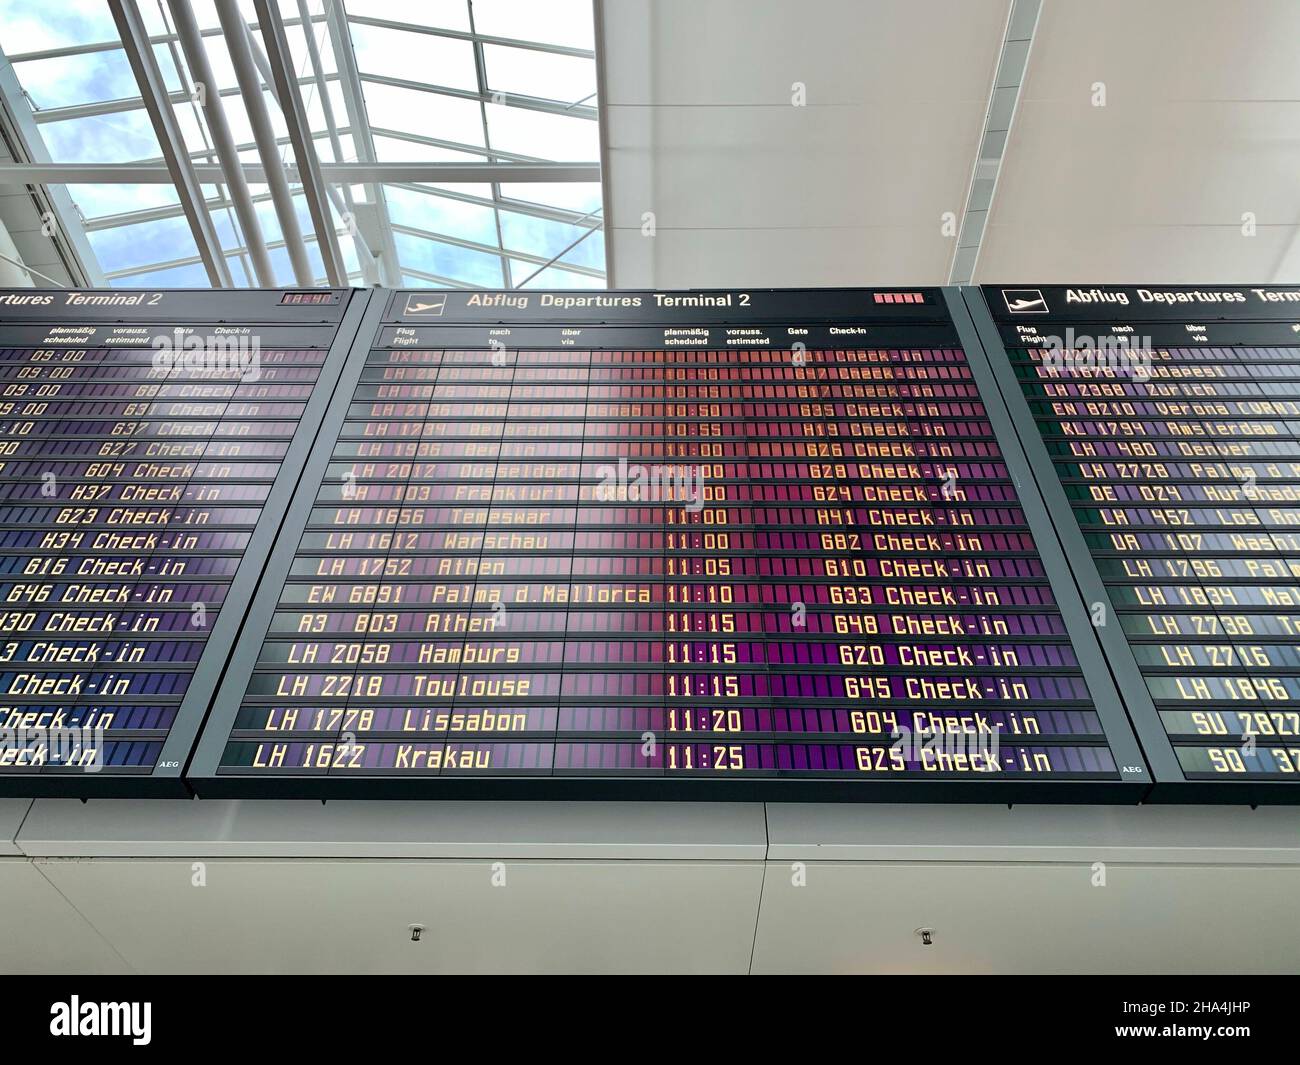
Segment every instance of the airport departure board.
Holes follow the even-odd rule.
[[[376,292],[188,774],[203,795],[853,799],[1136,801],[1150,780],[960,297],[938,289],[662,292]]]
[[[309,306],[296,301],[303,293],[268,292],[18,290],[0,291],[0,748],[0,795],[112,795],[187,794],[181,776],[350,342],[340,334],[352,293],[314,292]]]
[[[1033,461],[1125,702],[1156,778],[1152,799],[1300,802],[1300,287],[1233,285],[1179,286],[1103,286],[984,287],[983,297],[995,323],[986,326],[986,348],[1006,351],[994,364]]]

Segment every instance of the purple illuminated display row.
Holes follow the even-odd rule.
[[[272,482],[279,471],[279,463],[224,459],[219,461],[186,459],[181,461],[135,460],[91,460],[76,462],[50,461],[23,461],[7,463],[4,468],[4,476],[17,481],[26,480],[39,481],[51,474],[57,483],[67,481],[82,481],[97,483],[122,478],[133,484],[163,484],[184,486],[188,482],[259,481]]]
[[[189,672],[163,672],[153,668],[146,672],[122,671],[49,669],[20,671],[12,670],[0,671],[0,698],[5,697],[18,701],[44,698],[59,701],[81,698],[102,699],[143,699],[156,696],[182,696],[187,688],[190,679]]]
[[[0,705],[0,729],[33,730],[64,728],[102,729],[143,733],[165,732],[173,724],[177,711],[176,705],[135,705],[106,702],[68,705],[34,704]]]
[[[239,557],[232,555],[221,557],[208,556],[182,557],[143,553],[130,556],[71,556],[60,553],[56,556],[0,554],[0,575],[36,579],[57,577],[90,581],[110,581],[120,585],[163,577],[172,579],[208,577],[231,578],[238,567]]]
[[[597,633],[601,634],[660,635],[667,639],[704,634],[720,640],[747,633],[837,636],[845,640],[884,638],[954,638],[969,642],[1014,637],[1063,637],[1066,630],[1060,615],[1037,607],[1022,611],[992,614],[934,613],[910,609],[903,612],[862,612],[840,606],[819,608],[807,603],[807,609],[797,626],[789,608],[764,612],[727,608],[725,623],[713,608],[676,610],[624,608],[600,610],[575,606],[544,609],[511,609],[509,625],[531,636]],[[390,635],[468,635],[479,638],[495,633],[498,613],[487,609],[384,610],[341,610],[281,611],[272,616],[270,636],[348,634],[360,637],[369,632],[382,639]]]
[[[318,502],[348,504],[349,509],[374,512],[363,503],[399,503],[408,508],[417,503],[434,502],[484,503],[501,502],[611,503],[625,499],[633,503],[662,494],[667,502],[708,504],[755,503],[873,503],[897,505],[933,503],[941,506],[952,501],[1014,503],[1018,497],[1011,484],[952,483],[916,484],[784,483],[721,483],[713,479],[697,480],[699,473],[684,466],[675,482],[671,470],[664,478],[662,488],[608,487],[599,483],[568,484],[515,481],[396,484],[354,483],[323,485],[318,494]]]
[[[102,368],[104,378],[111,378],[117,370],[125,366],[147,366],[153,368],[158,380],[169,378],[201,380],[221,376],[209,370],[192,366],[181,359],[171,362],[155,347],[123,347],[110,348],[10,348],[0,349],[0,366],[15,366],[37,370],[72,367],[94,367],[97,375]],[[266,365],[302,365],[318,367],[323,365],[327,353],[323,350],[269,348],[257,351],[257,362]],[[244,370],[235,370],[236,376],[242,376]]]
[[[201,656],[203,649],[202,633],[196,629],[192,640],[158,639],[121,640],[109,639],[96,641],[76,640],[10,640],[3,644],[4,662],[7,667],[16,669],[53,663],[68,665],[129,668],[140,667],[155,672],[161,667],[172,666],[182,668],[190,666]]]
[[[6,626],[9,634],[62,640],[102,633],[108,638],[141,639],[172,634],[191,634],[209,627],[213,618],[200,616],[192,608],[168,609],[166,604],[147,607],[132,604],[118,609],[80,606],[54,610],[10,606],[0,612],[0,618]]]
[[[473,739],[480,735],[537,734],[654,734],[665,739],[690,739],[691,733],[728,734],[827,734],[889,737],[906,731],[926,735],[986,736],[996,733],[1008,740],[1045,736],[1098,738],[1103,735],[1098,717],[1092,710],[986,709],[922,709],[778,707],[554,706],[524,706],[507,709],[373,706],[343,708],[306,705],[242,706],[234,726],[237,734],[256,733],[311,734],[316,738],[339,738],[345,733],[373,739],[454,737]]]
[[[78,503],[92,497],[97,503],[197,503],[264,502],[269,491],[268,484],[240,484],[193,480],[187,484],[183,481],[150,485],[137,483],[113,484],[101,480],[92,494],[87,492],[85,484],[71,481],[59,481],[56,474],[54,481],[28,482],[0,482],[0,523],[10,523],[12,509],[25,500],[41,500]]]
[[[374,604],[379,610],[399,607],[483,605],[501,601],[509,609],[531,605],[605,605],[648,608],[694,604],[722,608],[734,605],[795,604],[849,608],[948,608],[954,610],[1051,606],[1055,604],[1049,586],[949,584],[822,584],[722,583],[685,577],[658,581],[560,583],[550,582],[412,583],[286,584],[280,604],[327,608]]]
[[[138,441],[183,438],[214,438],[235,437],[292,438],[297,421],[248,421],[248,415],[230,415],[229,420],[181,421],[161,416],[131,419],[130,432],[124,432],[121,419],[83,420],[52,420],[38,418],[21,422],[24,435],[42,438],[94,437],[105,440],[128,439]]]
[[[135,528],[146,531],[164,528],[173,531],[183,528],[191,528],[198,532],[206,528],[227,526],[252,528],[261,514],[260,508],[227,506],[179,506],[173,507],[139,506],[123,503],[103,505],[70,503],[63,507],[11,506],[0,509],[0,526],[44,526],[49,528],[87,526],[104,527],[116,530]]]
[[[1253,527],[1268,530],[1300,529],[1300,503],[1288,506],[1263,502],[1253,505],[1224,505],[1211,508],[1189,507],[1174,501],[1168,508],[1099,506],[1095,504],[1075,508],[1080,512],[1080,524],[1090,528],[1147,530],[1178,528],[1198,532],[1202,528],[1234,528],[1245,533]]]
[[[1055,400],[1050,403],[1036,404],[1057,417],[1085,417],[1146,418],[1159,419],[1149,424],[1162,425],[1175,425],[1180,429],[1186,428],[1188,419],[1217,421],[1222,420],[1235,421],[1277,417],[1288,418],[1300,415],[1300,404],[1293,400],[1257,397],[1250,399],[1223,399],[1188,401],[1163,400],[1146,402],[1135,399],[1115,400],[1096,399],[1078,400]]]
[[[532,552],[646,552],[719,550],[746,553],[809,551],[882,553],[906,559],[915,555],[946,557],[959,552],[986,557],[1012,553],[1031,555],[1035,547],[1028,532],[995,531],[902,533],[861,531],[840,526],[804,532],[753,528],[673,528],[665,531],[631,528],[580,531],[542,527],[518,531],[450,528],[442,531],[388,530],[306,531],[299,546],[305,554],[324,553],[339,557],[397,550],[401,555],[478,553],[486,558],[505,553]]]
[[[388,507],[315,507],[309,517],[309,528],[373,528],[415,526],[469,527],[504,526],[531,528],[550,526],[573,527],[578,524],[643,526],[705,524],[719,526],[777,525],[840,525],[864,532],[892,527],[928,530],[1025,527],[1023,513],[1015,508],[943,506],[921,507],[898,505],[871,507],[840,506],[828,499],[820,511],[816,508],[751,508],[729,505],[689,507],[678,504],[666,506],[604,505],[594,503],[580,507],[548,506],[523,507],[504,499],[500,502],[479,500],[475,506],[431,507],[395,505]]]
[[[905,752],[886,746],[835,744],[682,743],[666,742],[647,755],[640,744],[611,742],[499,743],[389,742],[316,743],[263,741],[230,743],[222,767],[236,770],[277,773],[328,774],[395,772],[406,775],[618,773],[666,775],[698,773],[851,775],[856,777],[1001,776],[1065,775],[1106,779],[1117,774],[1114,759],[1106,747],[1003,745],[995,754],[985,749]]]
[[[724,382],[702,379],[688,382],[630,381],[568,384],[545,380],[523,383],[442,383],[443,374],[437,382],[364,383],[355,390],[349,417],[367,417],[394,407],[401,411],[423,408],[428,403],[434,411],[457,410],[484,401],[514,405],[523,402],[570,406],[601,406],[610,402],[668,408],[672,414],[684,414],[688,405],[707,404],[710,413],[725,417],[739,406],[749,410],[753,404],[766,410],[774,400],[790,414],[812,414],[811,404],[823,405],[828,399],[859,417],[884,418],[944,417],[967,418],[986,416],[974,384],[886,385],[847,381],[801,381],[791,378],[765,382],[748,382],[738,375],[736,380]],[[929,394],[930,389],[940,390],[940,394]],[[847,406],[845,400],[859,401]],[[893,394],[905,390],[909,395]]]
[[[1081,460],[1107,458],[1126,460],[1145,460],[1167,458],[1210,460],[1275,456],[1293,458],[1300,457],[1300,443],[1295,439],[1223,439],[1218,441],[1188,438],[1174,440],[1146,438],[1137,441],[1126,436],[1113,439],[1087,438],[1061,441],[1073,456]],[[1057,443],[1050,433],[1045,433],[1051,443]]]
[[[973,646],[951,643],[916,643],[856,645],[830,639],[821,642],[725,639],[722,643],[704,639],[573,640],[537,640],[520,635],[510,639],[478,640],[410,641],[370,644],[363,640],[331,642],[302,641],[267,641],[258,660],[261,665],[288,664],[305,667],[365,661],[374,667],[462,665],[467,668],[498,669],[504,664],[547,666],[576,665],[585,668],[595,665],[731,666],[757,663],[875,668],[948,667],[977,669],[1056,668],[1076,666],[1077,662],[1069,645],[990,643]],[[12,661],[22,661],[20,644]],[[375,648],[373,655],[362,652],[365,647]]]
[[[247,532],[199,530],[160,531],[152,529],[142,531],[127,529],[110,531],[27,529],[0,530],[0,550],[10,551],[103,552],[129,550],[146,555],[152,552],[171,554],[184,550],[200,552],[209,551],[241,552],[246,548],[251,534]]]
[[[864,557],[848,547],[841,554],[827,553],[814,557],[794,557],[787,555],[728,555],[725,565],[717,565],[716,557],[705,553],[667,552],[661,555],[520,555],[438,554],[401,558],[382,556],[298,556],[291,567],[291,578],[381,577],[388,580],[473,576],[490,579],[504,577],[575,577],[634,576],[684,578],[715,575],[740,579],[771,576],[905,580],[909,578],[991,581],[1043,578],[1043,565],[1036,559],[963,558],[935,556],[908,559]]]
[[[45,406],[44,413],[53,413],[48,404],[73,403],[86,415],[107,412],[97,409],[103,401],[123,401],[111,404],[111,410],[130,416],[143,409],[158,412],[160,403],[168,402],[176,406],[178,415],[214,403],[221,409],[232,400],[266,399],[271,400],[309,400],[313,387],[314,369],[294,372],[305,377],[300,383],[279,380],[285,371],[278,372],[276,381],[262,380],[238,383],[107,384],[94,380],[34,382],[26,379],[3,387],[5,416],[14,417],[29,406]]]
[[[26,605],[44,608],[54,605],[106,608],[112,607],[137,609],[149,605],[162,607],[180,604],[201,603],[211,607],[219,605],[224,599],[228,583],[176,582],[137,583],[131,579],[113,582],[68,583],[61,581],[43,581],[36,578],[28,582],[0,582],[0,599],[12,609]]]
[[[1281,440],[1294,439],[1300,436],[1300,427],[1295,423],[1278,420],[1251,419],[1203,421],[1199,420],[1173,421],[1134,418],[1110,422],[1091,417],[1061,420],[1062,435],[1080,437],[1119,437],[1127,440],[1154,437],[1181,440],[1227,440],[1260,438]]]
[[[1224,484],[1185,484],[1163,483],[1156,489],[1146,485],[1128,483],[1108,484],[1102,493],[1109,500],[1142,502],[1151,500],[1152,495],[1159,495],[1162,502],[1173,504],[1185,501],[1193,501],[1213,503],[1237,503],[1244,501],[1240,482]],[[1254,495],[1244,497],[1248,501],[1262,504],[1283,501],[1300,503],[1300,495],[1293,486],[1275,488],[1258,484],[1251,491]]]
[[[531,481],[603,480],[611,471],[608,458],[631,457],[610,447],[603,455],[584,454],[582,442],[549,445],[546,457],[513,458],[500,455],[497,447],[486,455],[482,445],[446,444],[446,461],[371,461],[331,462],[326,472],[326,484],[355,482],[359,487],[373,483],[420,481],[474,481],[478,480]],[[936,462],[883,463],[845,461],[843,457],[821,461],[759,461],[760,456],[751,456],[749,461],[733,461],[746,458],[745,449],[734,449],[726,456],[682,456],[683,464],[693,473],[713,481],[810,481],[832,477],[838,482],[936,483],[954,476],[959,482],[1011,481],[1006,467],[1002,463]],[[666,446],[642,456],[672,459],[674,449]]]
[[[722,375],[738,370],[756,380],[787,372],[812,377],[829,370],[841,369],[860,374],[885,373],[917,368],[933,373],[964,373],[969,376],[963,352],[955,349],[872,349],[860,348],[793,351],[788,348],[728,348],[724,350],[689,347],[638,351],[573,347],[556,350],[496,348],[453,349],[433,348],[410,349],[402,348],[373,348],[366,357],[366,371],[398,369],[413,373],[438,369],[451,374],[464,372],[494,380],[517,379],[531,371],[548,371],[543,379],[593,380],[601,373],[625,370],[673,379],[691,371]]]
[[[630,409],[575,404],[568,410],[541,404],[498,404],[464,407],[449,405],[447,410],[428,409],[425,405],[385,405],[392,409],[355,412],[341,434],[346,438],[410,438],[483,434],[484,423],[505,422],[503,429],[488,436],[607,436],[616,426],[634,426],[640,435],[689,435],[692,429],[705,436],[740,435],[804,436],[808,417],[786,404],[746,405],[747,413],[738,412],[725,418],[699,410],[659,410],[649,403]],[[827,436],[859,436],[884,439],[940,440],[990,437],[989,422],[977,418],[936,422],[925,419],[895,421],[885,418],[859,421],[849,404],[822,404],[836,409],[824,426]]]
[[[6,398],[23,400],[55,396],[82,395],[97,396],[136,395],[143,399],[166,398],[202,398],[239,394],[256,394],[256,390],[265,387],[309,387],[320,375],[315,359],[303,365],[258,365],[254,368],[212,374],[192,373],[183,376],[155,368],[147,362],[133,364],[124,357],[120,362],[70,366],[16,365],[12,363],[0,363],[0,380],[15,383],[3,386]],[[289,393],[272,392],[268,395],[285,395]]]
[[[212,460],[262,458],[283,458],[288,448],[288,441],[190,439],[165,441],[156,439],[139,440],[116,437],[108,439],[40,439],[28,438],[6,440],[6,447],[13,449],[8,453],[15,458],[46,456],[63,458],[91,457],[106,461],[170,461],[204,458]]]
[[[363,671],[254,673],[247,689],[248,698],[298,698],[314,700],[407,700],[497,702],[531,699],[679,698],[685,700],[762,698],[860,700],[873,704],[885,702],[997,703],[1085,702],[1090,698],[1081,676],[1032,675],[1000,670],[996,677],[961,674],[926,673],[922,676],[889,676],[866,671],[859,674],[769,672],[762,662],[752,664],[758,671],[695,670],[687,666],[660,671],[632,672],[578,672],[567,668],[564,672],[467,671],[439,673],[434,667],[418,672]],[[0,674],[0,685],[7,683],[5,674]]]
[[[296,417],[301,413],[302,402],[223,400],[176,402],[118,402],[36,401],[14,404],[11,412],[0,415],[0,433],[6,433],[15,426],[34,418],[67,418],[71,427],[63,431],[64,435],[103,431],[108,436],[121,435],[116,422],[125,419],[130,421],[159,420],[170,423],[182,418],[235,419],[256,419]],[[158,427],[157,435],[190,435],[177,433],[174,424]],[[42,421],[34,424],[44,426],[50,423]],[[92,419],[111,419],[111,421],[96,421]]]

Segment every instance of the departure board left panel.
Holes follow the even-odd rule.
[[[222,673],[364,308],[366,294],[349,291],[48,291],[27,289],[0,291],[0,718],[0,795],[77,797],[187,794],[182,774]]]

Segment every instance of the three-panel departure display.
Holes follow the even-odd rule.
[[[1300,750],[1300,290],[1243,286],[1023,286],[974,289],[557,292],[379,291],[84,292],[11,290],[0,300],[0,794],[845,800],[1011,802],[1290,801]]]

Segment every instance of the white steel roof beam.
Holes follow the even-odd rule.
[[[213,221],[206,208],[200,183],[166,91],[164,83],[135,0],[109,0],[109,7],[119,31],[125,52],[141,91],[141,95],[157,136],[171,181],[175,185],[202,262],[213,287],[229,287],[232,283],[229,267],[220,245]]]
[[[328,181],[358,184],[413,182],[419,183],[554,182],[597,182],[600,176],[599,164],[594,162],[483,163],[415,162],[366,162],[320,163],[321,175]],[[0,163],[0,182],[16,183],[137,184],[170,184],[172,179],[166,166],[155,163]],[[202,183],[221,183],[223,179],[220,165],[197,163],[192,166]],[[253,184],[267,184],[267,169],[262,163],[242,162],[245,179]],[[296,179],[296,169],[290,163],[271,167]]]
[[[247,28],[236,0],[215,0],[216,9],[262,163],[264,175],[263,183],[268,185],[297,285],[306,287],[312,284],[313,276],[302,233],[293,204],[289,183],[282,165],[261,82],[253,60]]]
[[[212,69],[192,10],[187,0],[169,0],[169,6],[176,28],[180,46],[191,75],[200,85],[200,104],[213,140],[213,147],[223,174],[230,198],[258,284],[264,287],[275,287],[275,278],[268,251],[244,174],[241,168],[236,144],[225,114]]]
[[[303,193],[316,235],[326,277],[335,288],[346,284],[346,273],[324,181],[304,105],[293,70],[288,41],[278,7],[266,0],[254,0],[254,7],[261,25],[267,60],[270,66],[276,96],[298,164]]]
[[[949,276],[949,284],[968,284],[973,279],[1013,120],[1016,113],[1041,8],[1041,0],[1012,0],[983,128],[978,145]]]

